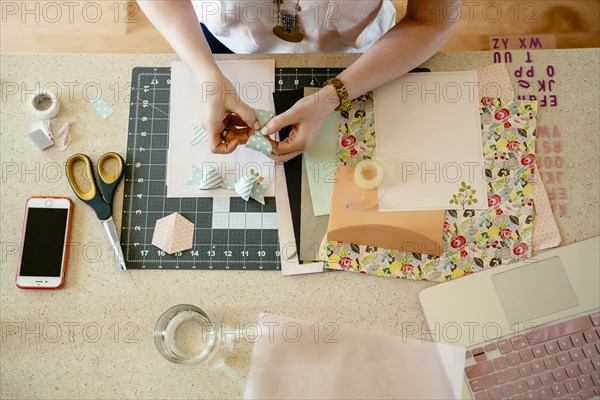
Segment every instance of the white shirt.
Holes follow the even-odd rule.
[[[254,53],[303,53],[326,52],[364,52],[388,30],[394,26],[396,14],[392,2],[388,0],[300,0],[300,29],[304,36],[303,42],[293,43],[282,40],[272,32],[276,24],[277,5],[271,0],[244,0],[228,1],[206,0],[193,0],[195,10],[200,21],[204,23],[213,35],[233,52],[241,54]],[[281,10],[293,13],[296,0],[283,0]]]

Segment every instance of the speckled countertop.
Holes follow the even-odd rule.
[[[2,102],[0,131],[2,178],[1,201],[1,316],[2,328],[0,382],[0,398],[241,398],[251,359],[252,342],[242,334],[234,335],[231,330],[255,323],[259,314],[266,311],[303,319],[340,324],[375,332],[400,335],[409,330],[426,328],[416,294],[431,284],[334,272],[284,278],[276,272],[200,271],[131,271],[121,274],[113,261],[101,227],[92,210],[77,200],[73,223],[73,242],[65,287],[57,291],[32,291],[16,289],[14,279],[25,200],[32,195],[73,196],[62,168],[68,156],[78,151],[95,158],[109,150],[125,153],[131,69],[136,66],[168,66],[176,57],[167,55],[2,55],[0,77]],[[568,212],[557,216],[564,244],[600,235],[599,200],[599,49],[535,51],[535,67],[552,63],[556,71],[554,91],[560,95],[559,107],[540,109],[540,122],[549,126],[560,125],[564,166],[563,185],[568,194]],[[174,365],[163,359],[154,347],[152,332],[157,319],[164,310],[182,302],[199,306],[230,331],[222,339],[217,355],[220,361],[194,366]],[[61,92],[62,111],[55,124],[73,120],[74,141],[64,154],[55,147],[40,153],[23,134],[33,120],[24,109],[29,90],[51,84]],[[433,70],[464,70],[492,64],[492,52],[457,52],[439,54],[425,64]],[[357,56],[343,55],[275,56],[277,66],[346,66]],[[109,119],[103,121],[85,101],[99,92],[115,111]],[[117,192],[114,216],[119,227],[123,186]],[[514,63],[525,60],[526,52],[512,51]]]

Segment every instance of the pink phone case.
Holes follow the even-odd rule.
[[[63,286],[67,269],[69,249],[71,226],[74,204],[69,197],[53,196],[33,196],[26,200],[24,221],[22,229],[19,258],[17,271],[15,280],[16,282],[16,286],[22,289],[53,290],[59,289]],[[66,240],[65,238],[66,244],[64,250],[65,254],[61,268],[63,272],[61,277],[61,281],[57,287],[22,286],[17,283],[20,272],[23,247],[26,223],[28,215],[28,209],[27,204],[30,199],[35,199],[37,198],[60,199],[68,200],[69,204],[69,210],[67,223]]]

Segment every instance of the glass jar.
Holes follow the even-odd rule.
[[[214,349],[217,335],[217,327],[203,310],[195,306],[187,304],[180,304],[170,308],[163,313],[158,320],[154,332],[155,344],[160,354],[168,360],[175,363],[192,364],[200,362],[206,359]]]

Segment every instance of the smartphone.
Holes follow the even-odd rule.
[[[20,247],[20,253],[16,279],[16,285],[23,289],[58,289],[63,285],[67,265],[69,240],[73,208],[73,202],[67,197],[32,197],[27,200]]]

